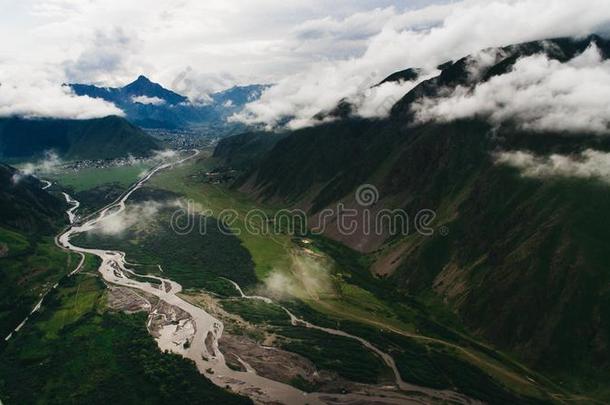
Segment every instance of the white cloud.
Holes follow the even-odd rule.
[[[62,165],[62,161],[54,151],[50,150],[44,152],[44,157],[38,161],[25,163],[18,166],[18,170],[12,177],[13,184],[19,183],[25,176],[36,175],[41,175],[53,173]]]
[[[20,84],[3,83],[0,87],[0,117],[15,116],[21,116],[27,118],[41,118],[48,117],[72,119],[86,119],[102,117],[110,115],[125,115],[122,111],[112,104],[107,102],[85,96],[76,96],[65,87],[46,82],[39,86],[34,83]]]
[[[580,154],[574,155],[565,155],[553,154],[547,157],[541,156],[537,156],[531,153],[522,151],[503,152],[495,154],[494,158],[496,163],[511,166],[520,169],[523,176],[538,178],[542,178],[558,176],[563,177],[594,178],[602,180],[610,183],[610,153],[588,149]]]
[[[166,150],[155,151],[154,154],[151,159],[159,161],[164,161],[173,159],[177,157],[178,157],[178,152],[175,150],[170,149],[166,149]]]
[[[45,174],[54,172],[61,166],[62,162],[58,155],[53,151],[45,151],[44,158],[34,163],[26,163],[19,168],[24,174],[29,175],[40,173]]]
[[[297,0],[288,2],[279,0],[263,0],[254,2],[250,0],[185,0],[178,2],[167,0],[106,0],[102,1],[62,0],[23,0],[17,4],[8,0],[0,0],[0,37],[12,39],[0,42],[0,55],[31,65],[65,65],[68,78],[110,86],[127,83],[143,72],[165,86],[185,93],[194,100],[204,97],[204,92],[217,91],[238,84],[275,82],[288,72],[296,72],[323,54],[334,58],[333,53],[343,51],[329,40],[319,52],[309,48],[295,28],[308,21],[326,18],[341,19],[359,12],[396,5],[399,0],[361,0],[340,2],[331,4],[322,0]],[[190,67],[193,72],[189,74],[189,88],[183,87],[179,76]],[[410,3],[417,7],[432,1],[448,0],[415,0]]]
[[[124,113],[113,104],[105,101],[84,96],[76,96],[68,86],[62,86],[61,74],[52,69],[44,69],[36,70],[29,66],[0,64],[0,117],[19,116],[30,118],[41,118],[48,117],[78,119],[85,119],[101,117],[112,115],[124,115]]]
[[[350,102],[354,104],[356,108],[356,114],[365,118],[383,118],[388,116],[393,105],[418,84],[423,81],[431,78],[439,73],[436,72],[422,76],[415,80],[409,81],[387,82],[367,90],[350,98]]]
[[[399,12],[394,9],[384,12],[383,18],[379,19],[378,14],[372,13],[371,20],[385,20],[380,28],[375,21],[366,27],[374,27],[379,32],[366,38],[366,48],[361,55],[342,60],[317,63],[309,69],[286,77],[265,92],[259,100],[249,104],[244,112],[234,118],[249,123],[262,123],[272,127],[289,117],[293,117],[288,127],[307,125],[314,114],[334,107],[341,98],[354,96],[386,75],[406,67],[423,67],[429,72],[440,63],[473,53],[480,49],[560,36],[576,36],[591,33],[610,21],[610,11],[605,0],[591,0],[583,2],[576,2],[569,0],[513,0],[489,1],[465,0],[441,6],[433,6],[420,10]],[[326,32],[330,32],[341,23],[328,20]],[[348,19],[343,19],[343,25],[349,27]],[[321,21],[316,26],[324,26]]]
[[[154,201],[146,201],[146,202],[130,205],[123,211],[105,217],[102,221],[98,222],[91,232],[104,235],[119,235],[131,228],[137,225],[145,225],[155,218],[158,213],[165,205]]]
[[[97,30],[92,33],[90,42],[86,42],[87,45],[76,58],[64,61],[63,65],[68,81],[72,83],[112,82],[115,75],[128,75],[130,66],[133,62],[133,58],[137,56],[140,43],[136,34],[119,27],[113,27],[107,30]]]
[[[339,99],[353,96],[363,89],[378,82],[386,75],[409,66],[433,68],[439,63],[488,47],[564,35],[583,35],[599,28],[610,19],[606,0],[465,0],[454,2],[442,0],[412,0],[407,3],[396,0],[363,0],[336,2],[317,0],[263,0],[254,2],[250,0],[184,0],[177,3],[170,0],[107,0],[103,1],[59,0],[24,0],[16,3],[0,0],[0,37],[11,39],[0,42],[0,71],[6,63],[39,71],[51,68],[50,83],[76,80],[110,86],[124,85],[143,73],[199,103],[209,101],[208,94],[237,84],[258,83],[278,83],[261,101],[251,105],[245,120],[273,125],[289,115],[304,122],[320,111],[334,107]],[[24,77],[23,87],[30,86],[28,77]]]
[[[290,270],[288,273],[285,269],[275,269],[264,279],[264,288],[260,293],[280,298],[301,297],[305,294],[309,297],[317,297],[318,295],[325,294],[329,295],[334,293],[331,277],[329,272],[330,264],[325,259],[309,256],[305,254],[296,254],[291,257]]]
[[[461,118],[478,116],[488,118],[495,123],[514,121],[525,130],[546,131],[590,132],[604,134],[610,131],[610,61],[602,59],[596,46],[591,46],[582,54],[563,64],[544,55],[536,55],[519,59],[510,72],[492,78],[486,82],[479,84],[473,89],[461,86],[445,97],[425,99],[413,107],[420,121],[436,120],[449,121]]]
[[[142,95],[143,96],[136,96],[132,97],[132,102],[136,103],[145,104],[156,105],[156,106],[165,104],[165,100],[162,99],[157,97],[150,97]]]

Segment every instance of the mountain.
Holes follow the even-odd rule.
[[[138,156],[146,156],[159,147],[157,141],[121,117],[111,116],[103,118],[83,120],[47,119],[32,120],[19,118],[10,118],[0,119],[0,158],[18,160],[42,155],[46,150],[55,150],[62,158],[71,159],[104,159],[121,157],[129,155]]]
[[[385,83],[391,82],[410,81],[417,79],[421,73],[421,69],[407,68],[407,69],[393,73],[380,82],[375,86],[379,86]]]
[[[158,84],[152,82],[144,76],[140,75],[135,81],[121,88],[102,88],[91,85],[79,84],[71,84],[70,86],[77,95],[85,95],[96,98],[101,98],[107,101],[117,104],[130,103],[134,102],[133,98],[144,96],[153,99],[159,99],[157,102],[172,105],[188,102],[187,98],[164,88]]]
[[[445,123],[419,123],[413,120],[413,106],[424,97],[435,97],[459,86],[472,87],[511,70],[518,58],[541,53],[563,63],[595,43],[604,59],[610,56],[610,41],[594,36],[582,39],[558,39],[514,45],[496,50],[497,60],[472,77],[470,56],[444,64],[438,77],[423,81],[394,105],[389,119],[366,120],[347,115],[342,119],[293,132],[274,141],[272,147],[260,148],[261,155],[247,158],[254,163],[234,186],[262,201],[306,210],[313,224],[325,209],[334,209],[339,203],[362,214],[363,208],[353,197],[360,184],[375,185],[379,197],[370,208],[372,216],[384,209],[402,209],[413,219],[423,208],[435,211],[432,237],[419,234],[394,235],[385,226],[381,233],[365,232],[360,225],[355,233],[341,233],[329,225],[324,234],[365,254],[371,261],[370,269],[391,292],[417,297],[433,305],[444,305],[457,314],[471,332],[572,389],[608,397],[606,386],[610,373],[610,261],[607,209],[610,205],[610,186],[602,180],[567,177],[530,178],[522,176],[518,169],[497,163],[494,157],[500,151],[527,151],[545,155],[556,153],[576,155],[588,149],[610,152],[610,139],[586,133],[574,135],[550,131],[532,133],[508,122],[496,126],[483,118],[462,119]],[[236,143],[256,142],[260,134],[221,140],[216,153],[230,163],[230,151],[237,155],[243,150]]]
[[[188,102],[187,98],[164,88],[160,85],[152,82],[141,74],[135,81],[120,89],[118,89],[121,95],[129,97],[145,96],[159,99],[170,105],[174,105]]]
[[[230,166],[242,170],[249,169],[257,165],[267,152],[269,152],[278,141],[283,138],[286,134],[280,134],[261,132],[249,132],[225,138],[219,142],[213,153],[213,157],[218,159]]]
[[[7,165],[0,163],[0,335],[2,344],[5,337],[19,325],[31,310],[47,287],[53,284],[69,271],[70,261],[54,244],[53,237],[65,223],[65,213],[66,205],[64,201],[42,189],[43,184],[34,177],[28,176]]]
[[[240,109],[247,103],[257,100],[261,95],[263,91],[269,87],[269,85],[265,85],[253,84],[255,85],[235,86],[225,90],[211,94],[211,97],[215,106],[222,106],[226,108],[231,108]]]
[[[243,125],[227,122],[226,118],[242,109],[247,102],[256,100],[267,86],[261,85],[236,86],[223,91],[211,94],[209,103],[203,104],[191,103],[188,98],[167,89],[143,76],[139,76],[135,81],[123,87],[116,88],[100,87],[84,84],[69,84],[76,95],[100,98],[113,103],[124,111],[129,120],[139,126],[146,128],[162,128],[166,129],[187,128],[214,129],[216,135],[225,131],[230,132],[236,128],[243,129]]]
[[[24,175],[14,168],[4,164],[0,163],[0,227],[6,227],[20,232],[33,233],[49,231],[55,229],[64,217],[65,203],[42,189],[43,184],[34,177]]]

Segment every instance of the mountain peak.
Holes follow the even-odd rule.
[[[133,81],[125,86],[125,87],[134,86],[147,86],[157,84],[153,82],[150,79],[143,75],[139,75],[136,80]]]
[[[135,82],[144,83],[152,83],[147,77],[143,75],[139,75]]]
[[[143,75],[139,75],[137,79],[133,82],[118,90],[130,98],[133,96],[144,96],[160,98],[169,104],[178,104],[182,102],[186,102],[187,98],[172,91],[164,88],[159,84],[152,81]]]

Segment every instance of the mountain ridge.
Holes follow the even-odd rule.
[[[206,104],[191,103],[188,98],[168,89],[140,74],[136,80],[122,87],[102,87],[86,84],[66,84],[76,95],[103,99],[114,104],[125,112],[128,119],[135,124],[145,128],[156,128],[173,129],[209,126],[222,134],[223,130],[230,132],[236,127],[243,128],[240,124],[226,122],[228,117],[242,108],[246,103],[257,99],[268,86],[257,84],[242,86],[234,86],[230,88],[210,95],[210,103]]]
[[[108,159],[127,156],[129,154],[136,156],[147,156],[160,147],[156,140],[121,117],[110,116],[102,118],[83,120],[55,119],[40,119],[34,120],[15,117],[0,119],[0,158],[6,159],[19,160],[40,156],[49,150],[54,150],[60,157],[68,159]]]

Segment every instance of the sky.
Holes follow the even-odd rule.
[[[5,38],[0,45],[0,60],[40,67],[46,65],[60,66],[66,80],[112,85],[123,85],[143,73],[167,87],[180,86],[175,82],[187,72],[200,76],[199,80],[210,82],[206,85],[214,91],[235,83],[272,83],[291,73],[296,73],[312,63],[358,56],[366,49],[367,40],[380,30],[386,19],[397,10],[415,9],[433,2],[427,1],[358,0],[354,1],[228,0],[217,1],[163,0],[130,1],[120,0],[34,0],[14,1],[0,0],[0,37]]]
[[[433,75],[435,65],[488,47],[560,36],[583,36],[593,32],[607,32],[610,21],[609,0],[481,0],[442,1],[410,0],[401,1],[379,0],[296,1],[286,0],[145,0],[0,0],[0,115],[49,116],[84,118],[122,113],[111,104],[70,94],[60,83],[81,82],[109,86],[124,85],[142,74],[166,87],[186,95],[193,101],[205,100],[207,94],[238,84],[271,83],[276,85],[234,119],[273,127],[287,116],[293,116],[288,125],[295,128],[311,124],[309,118],[317,112],[331,108],[343,97],[354,98],[364,89],[393,72],[408,67],[421,67]],[[376,95],[399,97],[417,83],[407,83],[399,86],[389,85]],[[364,117],[378,114],[370,100],[363,99],[358,107]]]

